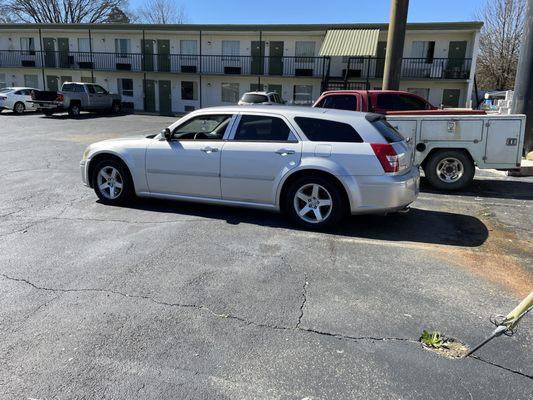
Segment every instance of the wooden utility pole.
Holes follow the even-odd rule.
[[[404,45],[408,11],[409,0],[391,0],[391,5],[390,20],[388,32],[386,56],[384,69],[383,90],[399,90]]]
[[[523,36],[522,43],[513,99],[512,113],[524,114],[527,116],[524,146],[524,151],[526,154],[533,151],[533,0],[528,0],[525,21],[525,28]]]

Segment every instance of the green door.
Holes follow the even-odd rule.
[[[460,89],[444,89],[443,91],[443,95],[442,104],[446,107],[457,108],[459,107],[460,97]]]
[[[54,68],[56,67],[56,61],[55,48],[54,39],[52,38],[43,38],[44,58],[45,63],[45,67],[49,67]]]
[[[282,94],[282,85],[276,84],[269,84],[268,87],[268,92],[273,92],[278,93],[281,98]]]
[[[450,71],[457,70],[462,70],[465,63],[464,59],[465,59],[466,55],[467,41],[451,41],[449,45],[448,59],[448,68]]]
[[[170,115],[172,110],[171,95],[171,82],[167,81],[159,80],[159,108],[160,114],[165,115]]]
[[[378,78],[382,78],[384,73],[384,69],[386,53],[386,42],[384,41],[379,41],[377,47],[377,55],[376,64],[375,77]]]
[[[145,83],[145,111],[148,112],[155,112],[156,110],[155,84],[155,81],[151,80],[146,80]]]
[[[252,41],[251,44],[251,74],[256,75],[262,75],[264,72],[264,59],[265,41]]]
[[[47,90],[52,91],[58,91],[59,89],[59,77],[55,76],[46,76],[46,84]]]
[[[283,63],[284,41],[270,41],[269,62],[269,75],[283,75]]]
[[[144,50],[144,70],[147,71],[153,71],[154,69],[154,62],[153,58],[154,50],[154,44],[153,40],[142,40],[143,44],[142,43]]]
[[[69,39],[67,38],[59,38],[57,39],[58,47],[58,52],[59,64],[61,68],[70,68],[69,57]]]
[[[157,40],[158,66],[158,71],[163,72],[170,72],[170,44],[169,40]]]

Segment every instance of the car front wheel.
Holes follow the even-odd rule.
[[[304,177],[295,181],[291,186],[287,193],[285,201],[285,208],[292,220],[299,225],[306,228],[319,230],[329,228],[338,223],[344,213],[344,207],[342,195],[336,185],[329,180],[321,177]]]
[[[25,105],[21,102],[17,102],[14,106],[13,110],[15,114],[20,114],[24,113],[25,109]]]
[[[126,166],[122,163],[111,159],[99,162],[95,167],[92,180],[93,187],[100,201],[106,204],[115,205],[122,204],[130,200],[134,193],[133,184]]]

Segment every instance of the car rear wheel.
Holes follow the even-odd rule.
[[[133,184],[126,166],[122,163],[115,160],[110,159],[101,161],[95,167],[92,179],[92,184],[96,194],[102,203],[113,205],[123,204],[132,198],[134,191]]]
[[[344,212],[343,198],[337,186],[329,180],[319,176],[315,177],[301,177],[293,183],[289,189],[285,201],[285,209],[288,213],[291,219],[297,224],[306,228],[319,230],[329,228],[338,223]]]
[[[13,110],[14,113],[19,115],[25,112],[25,107],[24,103],[20,102],[16,102],[18,103],[15,103]]]
[[[426,177],[431,185],[442,190],[459,190],[471,184],[475,173],[475,167],[472,161],[464,152],[456,150],[440,150],[433,154],[425,165],[424,170]]]
[[[80,111],[80,106],[77,104],[71,104],[68,110],[68,114],[72,117],[77,117],[80,115],[81,109]]]

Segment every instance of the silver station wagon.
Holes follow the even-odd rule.
[[[413,165],[413,150],[400,134],[379,115],[324,109],[277,106],[236,106],[207,108],[190,113],[155,136],[107,140],[90,145],[85,151],[80,165],[83,182],[94,189],[101,202],[108,204],[119,204],[138,196],[252,207],[285,212],[294,222],[308,228],[320,229],[332,226],[346,214],[385,213],[403,210],[417,198],[419,185],[419,168]]]

